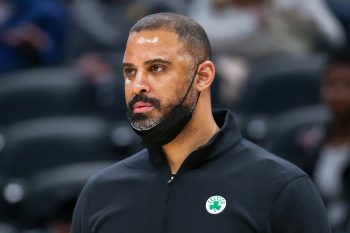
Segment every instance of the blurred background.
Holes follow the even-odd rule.
[[[334,233],[350,232],[350,38],[350,2],[346,0],[179,0],[175,1],[157,0],[0,0],[0,233],[68,233],[74,205],[81,189],[89,177],[97,171],[136,152],[142,148],[140,140],[130,128],[126,118],[121,63],[129,29],[139,18],[152,13],[170,11],[187,15],[199,22],[206,30],[212,45],[217,72],[212,91],[214,108],[230,108],[235,114],[243,136],[297,165],[311,175],[325,202]]]

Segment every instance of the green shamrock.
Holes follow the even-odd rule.
[[[214,201],[212,205],[210,205],[210,210],[212,210],[217,211],[221,209],[221,205],[219,205],[219,201]]]

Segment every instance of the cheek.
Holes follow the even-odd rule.
[[[131,84],[130,80],[125,80],[124,89],[124,93],[126,102],[129,102],[131,98],[132,93],[131,90]]]
[[[124,79],[125,86],[130,84],[132,82],[128,79]]]

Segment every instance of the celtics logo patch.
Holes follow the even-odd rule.
[[[211,214],[218,214],[222,212],[225,209],[226,205],[226,201],[224,197],[217,195],[210,197],[206,202],[206,210]]]

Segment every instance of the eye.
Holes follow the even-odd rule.
[[[135,75],[136,71],[135,69],[131,68],[124,68],[123,72],[125,77],[129,77],[133,75]]]
[[[156,64],[155,64],[151,66],[151,71],[156,72],[161,72],[165,70],[167,68],[162,65]]]

